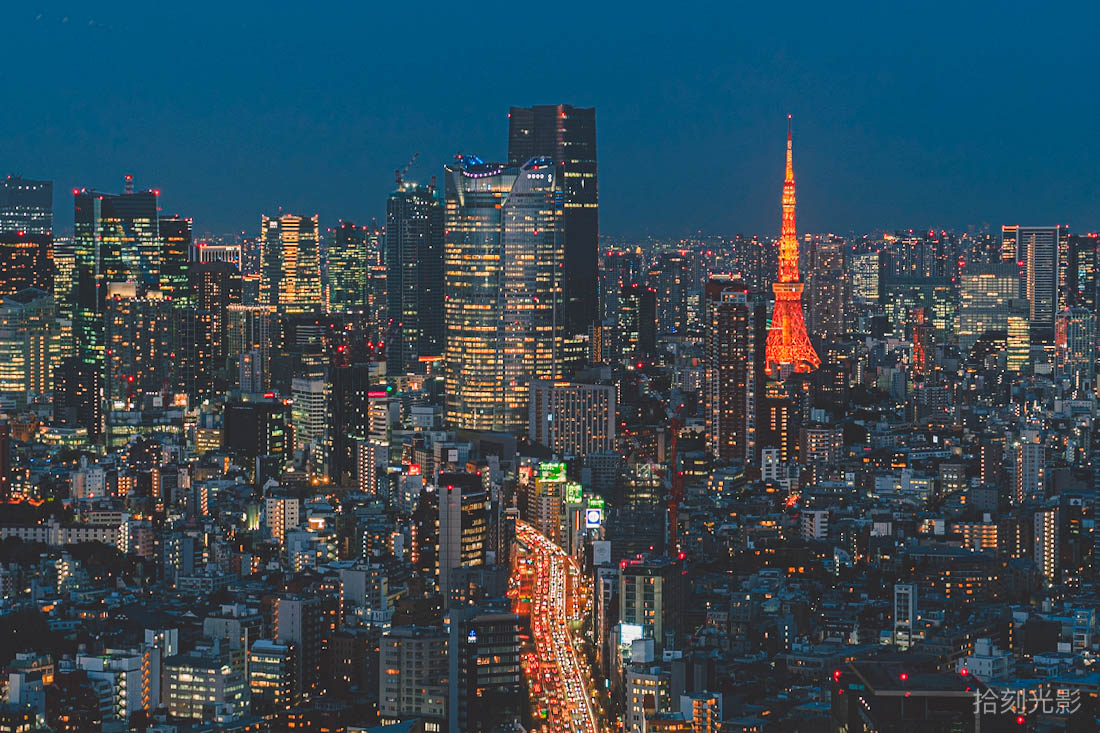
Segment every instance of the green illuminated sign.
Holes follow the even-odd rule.
[[[579,483],[571,482],[566,484],[565,489],[565,499],[568,504],[579,504],[583,503],[583,488]]]
[[[603,509],[605,505],[604,499],[598,496],[594,496],[588,499],[588,507],[595,509]]]
[[[565,464],[560,462],[544,462],[539,464],[539,480],[549,482],[564,482],[566,473]]]

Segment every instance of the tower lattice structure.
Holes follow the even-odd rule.
[[[779,248],[777,281],[773,283],[774,304],[771,322],[766,342],[766,373],[770,376],[780,378],[789,370],[798,373],[807,373],[817,369],[821,362],[807,334],[801,300],[803,288],[799,272],[799,250],[795,219],[795,184],[793,166],[791,123],[788,115],[788,130],[785,177],[782,195],[782,218]]]

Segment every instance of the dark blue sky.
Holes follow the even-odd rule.
[[[425,180],[460,150],[492,158],[506,155],[507,106],[563,102],[597,107],[602,232],[613,235],[676,235],[690,231],[774,233],[778,228],[786,112],[794,113],[800,230],[813,231],[1003,223],[1069,223],[1077,232],[1100,226],[1100,156],[1095,138],[1100,101],[1095,33],[1100,14],[1094,3],[844,3],[609,3],[589,2],[125,3],[14,3],[6,9],[0,117],[0,171],[55,179],[59,229],[71,225],[70,189],[76,185],[119,191],[123,172],[134,172],[139,188],[160,187],[164,210],[194,216],[197,231],[257,230],[260,212],[277,208],[320,214],[324,222],[382,216],[394,169],[420,151],[410,178]]]

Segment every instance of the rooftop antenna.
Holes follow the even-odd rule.
[[[125,194],[134,194],[134,182],[132,174],[125,174],[124,179],[124,190]]]

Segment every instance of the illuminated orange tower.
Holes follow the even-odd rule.
[[[778,261],[778,279],[773,285],[774,303],[771,323],[766,342],[766,374],[774,378],[782,378],[789,372],[807,373],[817,369],[822,364],[807,335],[801,301],[803,286],[799,273],[799,254],[795,218],[795,184],[793,170],[791,118],[788,114],[788,132],[785,177],[782,196],[782,219]]]

